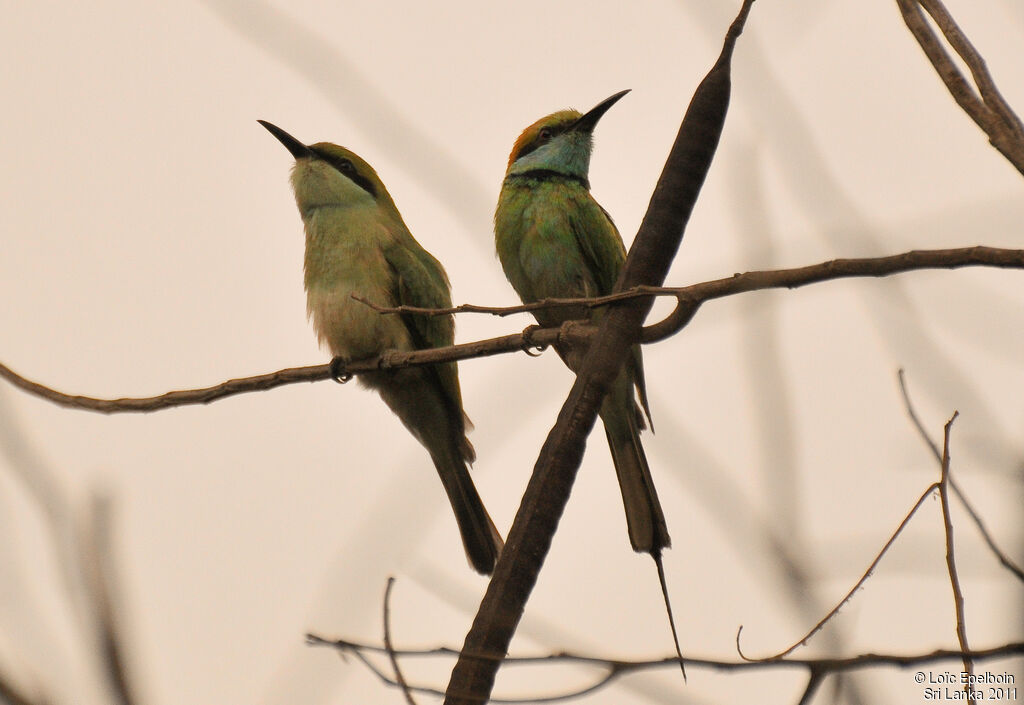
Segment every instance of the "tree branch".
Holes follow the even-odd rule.
[[[952,476],[948,478],[949,486],[977,527],[982,537],[1001,565],[1015,575],[1018,580],[1024,581],[1024,570],[1008,557],[1004,551],[998,546],[980,515],[974,508]],[[906,410],[912,422],[924,441],[928,446],[936,460],[941,466],[943,462],[943,454],[935,443],[928,435],[912,404],[907,387],[904,372],[901,368],[898,372],[898,379]]]
[[[481,311],[498,316],[558,306],[597,306],[659,296],[672,296],[679,300],[676,309],[664,319],[641,330],[640,339],[643,343],[659,342],[677,333],[687,325],[703,302],[747,292],[781,288],[791,289],[844,278],[881,277],[904,272],[931,269],[953,269],[972,266],[1024,269],[1024,250],[975,246],[962,248],[934,250],[916,250],[883,257],[837,259],[796,268],[754,271],[682,287],[636,286],[612,295],[590,299],[556,299],[528,305],[499,308],[468,304],[452,309],[418,309],[403,307],[381,310],[385,313],[411,313],[427,315]],[[25,378],[0,362],[0,376],[26,392],[66,407],[104,413],[146,413],[183,405],[206,404],[239,394],[267,390],[290,384],[324,381],[330,378],[329,364],[290,368],[256,376],[232,379],[210,387],[170,392],[152,397],[107,399],[64,393]],[[446,347],[409,352],[387,351],[377,357],[351,362],[339,368],[340,373],[351,375],[377,370],[472,359],[545,347],[558,343],[587,344],[596,332],[595,326],[573,321],[558,329],[543,329],[532,326],[520,333]]]
[[[874,572],[880,562],[913,517],[930,495],[939,487],[940,483],[936,482],[928,486],[904,518],[862,575],[842,599],[809,631],[797,641],[782,651],[766,657],[758,658],[749,658],[744,654],[740,645],[740,638],[743,626],[739,627],[736,636],[736,650],[744,660],[752,662],[763,662],[779,660],[806,644],[808,640],[823,628],[831,619],[852,597]]]
[[[782,659],[767,661],[726,660],[688,657],[686,662],[693,667],[719,671],[738,672],[766,669],[806,669],[810,674],[808,688],[814,673],[818,674],[816,688],[826,676],[862,669],[880,667],[906,668],[947,661],[960,660],[966,657],[979,661],[1024,655],[1024,642],[1012,642],[987,649],[968,652],[953,650],[939,650],[918,654],[890,654],[870,652],[846,658]],[[674,654],[655,659],[627,660],[564,651],[545,655],[527,656],[507,656],[502,659],[504,665],[522,667],[537,665],[544,667],[554,664],[583,665],[601,668],[604,672],[592,682],[573,691],[520,698],[490,698],[491,703],[552,702],[580,697],[607,686],[622,676],[642,671],[676,667],[677,660]],[[343,639],[330,639],[309,633],[306,640],[310,645],[335,649],[342,655],[353,655],[381,680],[391,687],[402,687],[395,680],[388,677],[370,658],[369,654],[392,654],[397,658],[456,658],[461,653],[456,649],[444,646],[424,649],[389,649],[384,646]],[[443,695],[441,691],[435,687],[410,685],[410,691],[433,695]],[[473,658],[487,659],[481,654]]]
[[[944,427],[944,435],[939,492],[944,529],[947,568],[952,588],[956,621],[956,632],[961,651],[969,652],[964,612],[964,598],[955,563],[953,529],[949,508],[948,490],[950,466],[950,435],[952,424],[960,413],[955,411]],[[963,660],[964,671],[969,677],[969,682],[964,686],[969,704],[975,705],[973,681],[973,664],[971,659],[965,656]]]
[[[905,22],[952,96],[960,106],[989,137],[990,143],[1024,175],[1024,127],[998,90],[983,59],[964,34],[940,0],[896,0]],[[970,85],[945,50],[941,42],[921,11],[921,6],[926,10],[952,47],[969,68],[977,91]]]
[[[653,303],[649,296],[612,309],[602,318],[597,335],[587,350],[570,393],[542,447],[518,511],[478,611],[450,679],[445,700],[446,705],[477,705],[489,699],[500,662],[466,655],[476,653],[505,655],[547,554],[559,520],[568,501],[589,435],[608,387],[621,370],[631,346],[639,337],[642,324]],[[661,285],[671,264],[712,161],[726,117],[731,86],[730,57],[753,0],[746,0],[728,31],[718,60],[696,89],[615,287],[620,292],[639,285]]]
[[[417,705],[417,704],[403,675],[393,648],[390,633],[390,595],[395,581],[395,577],[388,577],[384,595],[383,622],[383,637],[385,649],[394,672],[394,681],[401,689],[408,705]]]

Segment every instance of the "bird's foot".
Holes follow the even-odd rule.
[[[533,324],[524,329],[522,332],[523,343],[522,348],[523,352],[532,357],[539,357],[547,348],[548,344],[539,344],[532,342],[532,337],[538,331],[543,329],[540,325]]]
[[[339,356],[333,358],[329,364],[329,372],[331,379],[340,384],[344,384],[351,380],[353,375],[345,370],[348,362],[345,358]]]

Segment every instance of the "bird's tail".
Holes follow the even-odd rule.
[[[639,436],[642,418],[633,400],[631,378],[624,371],[616,381],[602,405],[601,413],[619,484],[625,510],[630,541],[634,550],[650,554],[656,566],[667,615],[680,668],[685,681],[686,673],[666,581],[661,551],[671,544],[664,515]]]
[[[451,453],[445,453],[432,457],[453,510],[459,528],[467,558],[472,568],[482,574],[491,574],[503,545],[501,536],[487,512],[472,480],[466,462],[460,457],[453,457]]]
[[[665,518],[639,436],[639,424],[628,376],[624,373],[617,379],[602,406],[601,413],[619,484],[625,511],[629,536],[634,551],[655,554],[672,545]]]
[[[472,446],[466,437],[466,431],[471,425],[462,410],[461,405],[445,394],[435,372],[412,368],[383,374],[362,375],[363,383],[378,390],[382,398],[403,423],[429,452],[454,512],[468,559],[472,568],[483,574],[491,574],[504,543],[486,510],[469,473],[468,465],[476,458]]]

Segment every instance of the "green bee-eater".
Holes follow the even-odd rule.
[[[356,154],[332,143],[304,144],[274,125],[260,121],[296,158],[290,178],[305,231],[304,281],[308,311],[319,339],[337,359],[347,361],[375,356],[388,349],[408,351],[453,345],[454,317],[383,314],[352,298],[354,294],[380,306],[451,307],[450,283],[441,264],[415,241],[388,192],[373,168]],[[503,542],[485,509],[466,466],[476,458],[465,431],[472,426],[464,413],[455,362],[441,364],[359,374],[360,381],[379,395],[430,454],[453,509],[471,567],[481,573],[491,573]]]
[[[626,258],[624,243],[612,219],[591,195],[588,174],[593,144],[592,131],[604,113],[628,91],[620,91],[584,114],[572,109],[547,115],[525,129],[512,148],[495,215],[495,241],[497,254],[507,278],[525,304],[548,298],[583,298],[611,294]],[[650,420],[640,346],[635,344],[623,368],[609,390],[600,411],[622,495],[630,541],[634,551],[649,553],[656,565],[677,655],[685,679],[685,670],[667,589],[661,552],[671,544],[666,522],[638,433]],[[534,311],[535,318],[543,327],[556,327],[569,320],[596,319],[602,314],[591,309],[559,307]],[[579,370],[581,350],[558,346],[557,352],[572,370]],[[634,388],[641,404],[635,401]]]
[[[495,214],[495,241],[497,254],[507,278],[525,304],[553,297],[593,297],[611,293],[626,257],[623,241],[610,216],[591,195],[588,174],[593,145],[592,132],[600,117],[628,91],[622,91],[603,101],[584,115],[575,110],[564,110],[548,115],[526,128],[513,145]],[[639,345],[633,347],[629,360],[610,389],[600,411],[621,490],[632,549],[659,557],[662,549],[671,545],[666,523],[638,434],[650,417],[645,388],[641,352]],[[552,308],[533,312],[543,327],[557,327],[565,321],[601,316],[582,308]],[[579,351],[557,350],[571,368],[578,369]],[[633,400],[635,387],[643,410]]]

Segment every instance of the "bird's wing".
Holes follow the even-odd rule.
[[[626,257],[626,252],[620,235],[610,215],[586,192],[587,203],[583,203],[580,208],[571,210],[570,224],[580,251],[589,270],[598,288],[596,295],[604,295],[612,292]]]
[[[414,242],[412,247],[405,243],[399,242],[384,250],[384,255],[396,278],[396,301],[401,305],[425,308],[445,308],[451,306],[450,285],[444,270],[438,261]],[[454,322],[452,316],[403,315],[403,319],[418,348],[444,347],[451,344],[454,337]]]
[[[426,308],[447,308],[452,306],[449,281],[441,264],[414,241],[410,242],[399,241],[384,250],[385,258],[395,274],[395,299],[398,305]],[[453,315],[435,316],[402,314],[401,317],[417,349],[423,349],[450,346],[454,341],[454,319]],[[472,426],[462,409],[461,393],[455,363],[442,363],[424,368],[434,375],[452,413],[452,418],[461,420],[465,429]]]
[[[626,251],[621,236],[610,215],[603,207],[590,197],[591,206],[578,209],[579,216],[573,220],[572,226],[577,241],[599,290],[599,296],[612,293],[626,258]],[[629,365],[633,382],[637,392],[644,415],[653,429],[646,388],[641,347],[634,344],[631,353]],[[643,419],[638,417],[639,424],[643,427]]]

